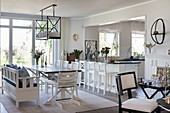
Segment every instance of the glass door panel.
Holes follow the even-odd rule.
[[[1,50],[0,55],[0,63],[1,65],[6,64],[10,63],[9,62],[9,28],[0,28],[0,52]]]
[[[13,64],[22,65],[31,65],[32,63],[32,59],[31,61],[32,57],[31,51],[32,49],[32,30],[30,29],[26,29],[14,28],[13,31],[13,54],[12,52],[13,58],[12,56],[13,60]]]
[[[41,51],[41,50],[45,51],[44,58],[44,59],[47,63],[48,64],[52,64],[53,63],[52,60],[53,56],[52,51],[52,42],[53,44],[52,39],[47,39],[49,40],[35,40],[35,50],[37,50]]]

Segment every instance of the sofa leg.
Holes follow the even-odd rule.
[[[37,101],[37,105],[40,105],[39,100],[38,98]]]
[[[16,101],[16,108],[19,108],[19,102]]]
[[[2,94],[4,94],[4,91],[2,87]]]

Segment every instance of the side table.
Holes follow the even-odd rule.
[[[159,99],[158,98],[157,102],[160,107],[165,110],[170,112],[170,104],[167,104],[163,98]]]

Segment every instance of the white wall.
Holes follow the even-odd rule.
[[[59,52],[60,56],[59,54],[60,57],[57,59],[65,60],[66,57],[62,56],[61,57],[61,53],[63,50],[67,50],[68,46],[67,48],[68,44],[68,40],[67,42],[69,35],[69,22],[70,22],[68,18],[62,18],[61,21],[62,19],[61,24],[61,40],[59,40]]]
[[[97,42],[97,50],[99,47],[99,43],[98,45],[99,41],[99,34],[98,27],[97,26],[94,26],[90,27],[86,27],[85,30],[85,40],[96,40]],[[84,46],[86,45],[81,45]],[[85,51],[85,46],[84,49]]]
[[[83,32],[84,26],[82,24],[82,20],[80,19],[70,19],[70,24],[69,31],[70,29],[67,43],[67,50],[65,50],[69,53],[73,52],[74,48],[75,49],[83,50],[83,46],[81,45],[84,45],[83,39],[84,40]],[[78,40],[76,41],[73,40],[73,35],[76,34],[78,35]],[[82,56],[82,54],[80,57],[81,60]],[[84,55],[84,50],[83,53]]]
[[[106,23],[114,22],[118,22],[122,20],[128,20],[126,19],[142,16],[146,16],[146,43],[153,43],[153,42],[150,37],[150,28],[154,21],[160,17],[164,19],[166,28],[166,33],[167,31],[165,42],[161,45],[157,45],[157,46],[153,48],[153,53],[151,53],[155,56],[168,56],[167,53],[168,49],[170,49],[170,45],[169,47],[170,41],[170,32],[169,34],[170,28],[170,17],[169,13],[170,7],[169,8],[170,0],[157,0],[153,1],[139,5],[132,7],[131,7],[124,9],[101,14],[91,16],[83,19],[83,24],[79,25],[81,26],[77,26],[81,23],[79,23],[80,20],[76,22],[77,21],[70,22],[73,24],[70,24],[71,28],[70,30],[73,31],[73,29],[77,31],[80,36],[81,32],[83,34],[81,29],[77,29],[82,27],[82,25],[87,26],[91,26],[98,25]],[[151,68],[147,66],[147,60],[146,62],[145,69],[148,68],[148,69]],[[145,75],[149,74],[147,73],[149,72],[145,71]],[[125,42],[122,44],[126,44]],[[82,44],[77,44],[80,45]],[[71,33],[73,33],[72,31]],[[68,46],[70,47],[72,46]],[[70,49],[72,48],[68,48]]]
[[[131,31],[133,30],[138,31],[142,31],[144,32],[144,25],[143,21],[142,23],[137,22],[133,23],[135,22],[131,22],[125,21],[127,22],[114,23],[114,24],[98,26],[89,26],[85,28],[85,40],[97,40],[98,43],[99,41],[99,32],[102,31],[108,31],[112,32],[115,31],[119,31],[120,33],[120,58],[127,58],[128,49],[131,47]],[[98,46],[98,50],[99,48],[99,43],[97,44]],[[84,46],[83,44],[82,46]]]

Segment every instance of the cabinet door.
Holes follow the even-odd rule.
[[[125,70],[126,72],[135,71],[136,75],[136,78],[138,78],[138,69],[139,65],[137,64],[126,64],[125,66]]]
[[[145,66],[145,61],[141,61],[141,63],[139,65],[138,74],[138,78],[144,78],[145,73],[144,64]]]

